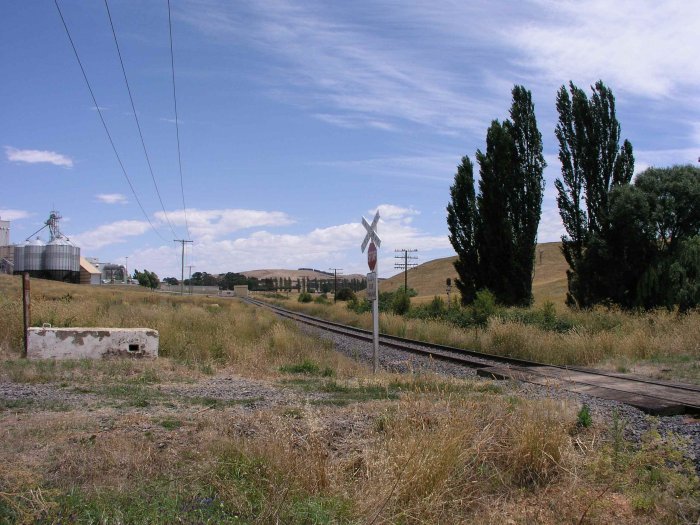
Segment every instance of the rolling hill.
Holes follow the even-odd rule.
[[[566,271],[568,266],[561,252],[559,242],[537,244],[537,256],[533,286],[533,293],[536,303],[550,301],[556,304],[563,304],[565,299],[567,286],[566,281]],[[418,293],[418,302],[421,297],[430,298],[436,295],[446,297],[446,279],[451,278],[453,283],[457,276],[453,263],[457,256],[453,256],[426,262],[408,271],[408,286],[415,289]],[[380,287],[381,291],[393,291],[404,284],[404,273],[402,272],[381,282]],[[453,292],[457,291],[453,284]]]

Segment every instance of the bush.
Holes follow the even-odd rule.
[[[338,301],[349,301],[356,300],[356,294],[349,288],[341,288],[336,294],[335,299]]]
[[[306,292],[301,292],[303,293],[300,293],[298,298],[298,302],[303,303],[307,303],[312,302],[312,297],[310,293]]]
[[[320,304],[329,304],[327,294],[323,293],[315,298],[314,301],[315,303]]]
[[[489,318],[497,313],[497,307],[494,294],[487,289],[482,289],[477,292],[473,303],[471,306],[473,319],[474,323],[484,327],[487,323]]]
[[[402,289],[394,293],[391,305],[391,309],[394,314],[399,315],[405,315],[410,310],[411,302],[409,294]]]
[[[365,298],[361,300],[355,299],[351,300],[347,302],[347,308],[355,313],[360,314],[371,311],[372,307],[371,301]]]

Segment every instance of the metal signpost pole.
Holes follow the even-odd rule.
[[[30,324],[30,281],[29,272],[24,271],[22,275],[23,301],[23,312],[24,334],[24,347],[22,355],[23,359],[27,357],[28,349],[28,331]]]
[[[382,241],[377,234],[377,227],[380,216],[378,209],[371,224],[371,226],[363,216],[362,223],[367,232],[366,236],[361,246],[361,251],[364,252],[369,243],[368,258],[368,265],[371,272],[368,276],[368,292],[370,287],[370,280],[373,281],[374,288],[372,297],[369,297],[373,304],[373,372],[376,374],[379,368],[379,320],[378,297],[379,293],[378,278],[378,249]]]
[[[376,285],[375,286],[373,302],[373,373],[376,374],[379,368],[379,320],[378,297],[379,292],[378,275],[378,261],[377,261],[374,268]]]

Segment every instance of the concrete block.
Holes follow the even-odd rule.
[[[159,335],[158,331],[146,328],[66,328],[39,327],[28,329],[28,348],[27,357],[31,359],[103,359],[117,357],[140,358],[158,358]]]

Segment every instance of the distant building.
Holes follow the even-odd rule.
[[[10,221],[0,220],[0,273],[12,274],[14,266],[14,247],[10,245]]]

